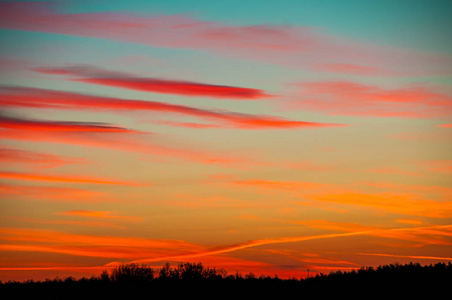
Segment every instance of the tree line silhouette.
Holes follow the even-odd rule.
[[[104,270],[100,275],[89,278],[83,277],[79,279],[72,277],[49,279],[42,281],[27,280],[22,282],[14,281],[0,282],[0,295],[10,295],[11,299],[147,299],[159,297],[174,299],[193,295],[197,298],[216,298],[220,296],[232,296],[239,298],[274,296],[280,299],[294,295],[298,297],[319,296],[346,295],[352,298],[365,295],[383,295],[387,293],[392,296],[423,295],[431,297],[442,292],[449,293],[448,288],[452,287],[452,262],[421,266],[418,262],[402,265],[397,263],[375,267],[363,267],[346,272],[338,271],[327,274],[320,273],[308,278],[299,278],[281,279],[276,276],[255,276],[252,272],[243,276],[239,273],[229,274],[223,269],[206,267],[199,263],[181,263],[174,267],[167,263],[161,269],[155,269],[145,265],[131,264],[120,265],[110,271]]]

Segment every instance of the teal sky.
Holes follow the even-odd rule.
[[[436,0],[432,1],[422,0],[392,0],[370,1],[349,0],[339,1],[332,0],[306,1],[293,0],[275,1],[270,0],[224,1],[191,1],[166,0],[140,1],[88,1],[84,0],[78,1],[63,1],[60,8],[65,11],[74,13],[112,11],[126,11],[143,14],[153,13],[158,14],[184,14],[209,21],[218,21],[233,25],[248,25],[265,24],[299,26],[316,26],[327,32],[365,40],[371,42],[408,47],[415,47],[425,51],[434,51],[450,53],[452,49],[452,19],[449,14],[452,9],[452,2],[445,0]]]

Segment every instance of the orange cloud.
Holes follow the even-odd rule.
[[[5,197],[22,196],[31,196],[30,199],[54,200],[63,201],[72,201],[95,202],[103,201],[102,200],[105,194],[100,192],[81,189],[63,187],[43,186],[30,186],[22,185],[0,184],[0,195]]]
[[[52,220],[35,218],[23,217],[9,217],[7,218],[13,221],[18,221],[22,223],[43,224],[57,225],[80,226],[97,228],[102,227],[107,228],[124,229],[127,227],[110,222],[100,221],[85,221],[63,220]]]
[[[311,240],[335,238],[351,236],[374,235],[378,235],[380,236],[384,233],[388,233],[389,236],[394,237],[397,235],[389,233],[395,232],[397,233],[407,231],[416,232],[425,229],[433,228],[447,230],[452,227],[452,225],[444,225],[442,226],[435,226],[420,228],[408,228],[386,229],[381,229],[351,232],[327,234],[308,236],[287,237],[281,238],[273,238],[254,240],[227,246],[219,247],[208,250],[202,252],[185,254],[184,255],[166,256],[159,258],[151,258],[134,261],[136,263],[143,263],[155,261],[177,259],[193,258],[232,252],[252,247],[271,244],[287,243],[307,241]]]
[[[398,167],[390,166],[392,167],[385,167],[369,170],[369,172],[381,173],[386,174],[400,175],[411,176],[424,176],[426,175],[417,172],[409,171],[402,169]]]
[[[175,254],[183,252],[199,251],[202,247],[184,241],[170,240],[161,240],[129,237],[113,236],[80,235],[48,230],[16,228],[0,228],[0,235],[4,243],[0,247],[0,251],[29,251],[53,253],[59,253],[78,256],[99,257],[114,259],[137,259],[152,256],[161,256],[170,253]]]
[[[428,172],[438,174],[448,175],[452,175],[452,160],[438,160],[434,161],[431,161],[420,164],[426,168]]]
[[[360,206],[384,211],[394,213],[406,215],[412,215],[436,218],[448,218],[452,216],[452,203],[450,202],[435,201],[427,199],[420,198],[419,195],[410,193],[381,193],[377,194],[363,193],[346,193],[342,194],[321,194],[311,197],[316,200],[336,203],[340,204]]]
[[[231,184],[246,186],[275,189],[289,190],[302,189],[309,189],[318,188],[323,185],[319,183],[310,182],[288,181],[283,181],[261,180],[242,180],[240,181],[235,181]]]
[[[113,214],[111,211],[100,211],[80,210],[69,210],[71,211],[67,211],[58,213],[60,215],[79,217],[95,218],[104,219],[126,220],[131,221],[141,221],[142,219],[141,217],[129,216],[122,216]]]
[[[109,180],[101,178],[86,177],[74,176],[56,175],[34,174],[25,173],[7,172],[0,172],[0,178],[19,180],[45,181],[58,182],[76,183],[99,184],[125,185],[137,185],[139,184],[128,182],[124,182],[113,180]]]

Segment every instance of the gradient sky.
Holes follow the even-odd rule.
[[[63,0],[59,1],[0,1],[0,165],[0,281],[93,275],[122,263],[135,262],[160,267],[166,262],[199,262],[235,273],[291,277],[322,272],[413,261],[426,264],[452,260],[452,26],[451,1],[162,1]]]

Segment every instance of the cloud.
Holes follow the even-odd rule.
[[[100,257],[114,259],[135,259],[147,257],[151,255],[159,256],[170,253],[174,254],[203,249],[202,247],[183,241],[114,236],[73,234],[59,231],[37,229],[21,228],[0,228],[0,235],[4,243],[0,247],[0,251],[30,251],[35,252],[58,253],[77,256],[94,257]]]
[[[0,148],[0,162],[4,164],[30,164],[48,168],[55,167],[59,167],[68,164],[81,163],[85,161],[85,160],[79,158],[75,158],[56,155],[44,153],[35,152],[22,150],[9,148]]]
[[[61,225],[66,226],[74,226],[78,227],[80,226],[97,228],[101,227],[106,228],[125,229],[127,227],[120,225],[116,224],[112,222],[100,221],[92,221],[94,220],[86,221],[64,220],[54,220],[34,218],[24,217],[8,217],[8,220],[21,222],[21,224],[27,223],[38,224],[56,225],[61,226]]]
[[[263,90],[231,86],[215,85],[195,82],[154,78],[148,78],[136,77],[131,75],[85,67],[75,67],[71,68],[36,68],[35,71],[47,74],[77,76],[71,80],[94,84],[142,91],[147,92],[167,94],[173,94],[187,96],[196,96],[233,99],[254,100],[271,97],[267,95],[262,91]]]
[[[101,192],[88,190],[84,189],[63,187],[47,186],[18,185],[10,184],[2,184],[0,186],[0,195],[7,198],[25,196],[29,199],[36,199],[48,201],[56,201],[61,202],[65,201],[74,202],[87,202],[92,203],[104,200],[105,193]],[[110,197],[107,201],[111,201]]]
[[[304,109],[323,112],[334,115],[344,115],[386,117],[420,118],[431,117],[448,116],[452,111],[452,96],[448,95],[452,92],[446,88],[444,93],[435,91],[432,87],[420,86],[421,85],[411,87],[391,89],[384,89],[377,86],[373,86],[349,81],[325,81],[323,82],[306,82],[296,85],[301,89],[293,95],[290,100],[286,102],[288,108],[295,109]]]
[[[156,47],[191,49],[211,52],[224,56],[284,65],[292,68],[297,67],[316,69],[321,64],[328,69],[336,72],[355,73],[373,75],[376,68],[385,74],[406,75],[427,75],[450,74],[450,57],[446,55],[414,52],[410,50],[373,45],[367,41],[360,41],[332,36],[310,27],[282,26],[264,24],[247,26],[237,26],[191,18],[186,15],[158,15],[146,16],[135,14],[105,12],[93,13],[60,13],[53,2],[1,2],[0,7],[0,28],[71,35],[76,36],[107,39]]]
[[[163,103],[159,102],[139,100],[127,100],[115,98],[94,96],[75,93],[23,87],[10,87],[2,86],[0,90],[1,97],[0,102],[4,107],[14,107],[45,108],[72,110],[117,111],[121,112],[140,111],[151,111],[180,114],[205,119],[211,121],[218,121],[223,122],[218,127],[226,127],[245,129],[279,129],[302,128],[316,128],[336,126],[346,126],[341,124],[333,124],[299,121],[291,120],[273,116],[257,115],[238,113],[222,110],[212,110],[196,108],[188,106]],[[169,121],[168,125],[175,125]]]
[[[367,193],[357,193],[320,194],[312,197],[312,199],[323,201],[336,203],[344,205],[350,205],[367,207],[393,213],[405,215],[411,215],[435,218],[448,218],[452,217],[452,203],[448,202],[437,201],[429,199],[423,199],[418,194],[412,193],[399,193],[395,192],[389,193],[379,193],[375,194]]]
[[[389,166],[391,167],[383,167],[369,170],[369,172],[379,173],[386,174],[400,175],[409,176],[425,176],[424,174],[417,172],[405,170],[401,168],[393,166]]]
[[[144,132],[127,129],[122,127],[106,125],[102,123],[45,121],[6,117],[0,116],[0,136],[4,139],[21,140],[50,143],[60,143],[99,148],[116,149],[114,150],[136,153],[149,154],[166,157],[170,157],[207,164],[239,165],[255,164],[256,162],[250,159],[238,157],[229,157],[203,151],[190,149],[192,147],[171,148],[146,139]]]
[[[313,68],[320,71],[335,73],[339,73],[355,75],[377,75],[375,76],[382,75],[389,75],[387,71],[381,69],[376,67],[369,67],[361,66],[353,64],[345,63],[337,63],[327,64],[319,63]]]
[[[100,184],[123,185],[138,185],[140,184],[130,182],[126,182],[101,178],[78,176],[56,175],[40,174],[26,173],[10,172],[0,171],[0,178],[16,180],[46,181],[55,182],[73,183],[88,184]]]
[[[437,125],[437,127],[450,128],[452,128],[452,124],[441,124]]]
[[[452,225],[437,225],[439,226],[434,226],[422,228],[417,227],[409,228],[379,229],[339,233],[326,234],[307,236],[300,236],[277,238],[271,238],[252,240],[242,243],[219,247],[210,249],[206,251],[175,256],[170,256],[160,257],[138,260],[132,262],[139,263],[143,263],[155,261],[199,257],[222,254],[259,246],[272,244],[289,243],[308,241],[322,239],[341,238],[339,237],[357,236],[376,235],[380,236],[384,233],[394,238],[400,233],[407,232],[416,233],[420,231],[422,233],[423,230],[432,228],[437,230],[439,232],[448,232]],[[450,243],[446,244],[450,246]]]
[[[273,190],[279,193],[284,192],[289,193],[307,200],[309,205],[315,205],[325,209],[324,204],[319,205],[320,202],[332,203],[342,208],[352,205],[356,207],[368,208],[389,213],[407,215],[419,216],[433,218],[447,218],[452,216],[452,203],[446,201],[452,196],[452,189],[440,186],[406,185],[381,182],[361,182],[346,184],[328,184],[312,182],[294,181],[281,181],[254,179],[247,179],[249,180],[229,181],[232,186],[238,186],[249,187],[261,190],[267,195],[269,190]]]
[[[140,133],[137,131],[117,126],[104,125],[103,123],[85,122],[74,122],[54,121],[32,120],[28,120],[26,119],[9,117],[0,115],[0,128],[3,128],[17,130],[26,130],[50,132],[94,132],[117,133]]]
[[[101,211],[81,210],[69,210],[71,211],[66,211],[58,213],[60,215],[75,217],[93,218],[96,219],[110,219],[114,220],[133,221],[141,221],[142,219],[141,217],[129,216],[125,216],[115,215],[113,212],[109,211]]]
[[[431,161],[425,162],[421,164],[428,172],[438,174],[448,175],[452,175],[452,160],[434,160],[436,161]]]

